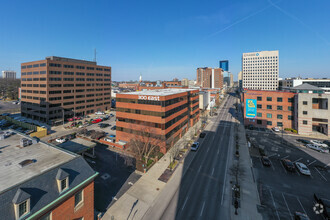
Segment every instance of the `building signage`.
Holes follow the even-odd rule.
[[[256,118],[257,110],[257,100],[255,99],[246,99],[246,104],[245,102],[246,110],[246,118]]]
[[[147,100],[156,101],[160,101],[159,98],[159,96],[147,96],[139,95],[138,98],[140,100]]]

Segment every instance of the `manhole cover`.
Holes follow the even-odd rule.
[[[104,174],[100,177],[104,180],[108,179],[109,177],[110,179],[110,175],[107,173]]]

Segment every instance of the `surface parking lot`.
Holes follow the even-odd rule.
[[[307,214],[310,219],[323,219],[320,215],[316,215],[313,210],[314,202],[313,193],[320,195],[324,198],[330,198],[330,191],[328,188],[330,180],[329,166],[330,164],[330,155],[314,151],[305,147],[297,141],[298,136],[283,135],[283,140],[281,133],[275,133],[269,130],[260,131],[252,130],[246,130],[249,139],[251,143],[251,152],[257,152],[256,148],[260,147],[269,158],[272,166],[268,167],[263,166],[260,156],[256,153],[251,153],[251,157],[253,165],[253,169],[258,185],[258,189],[260,200],[262,205],[261,209],[264,219],[293,219],[294,213],[298,211]],[[302,162],[310,169],[311,176],[302,175],[299,171],[291,172],[287,171],[281,162],[281,159],[288,159],[294,162]]]

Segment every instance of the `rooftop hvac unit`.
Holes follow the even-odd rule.
[[[32,144],[32,140],[26,138],[22,138],[20,141],[20,145],[21,147],[25,147],[31,145]]]

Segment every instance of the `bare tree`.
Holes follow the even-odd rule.
[[[134,131],[131,139],[129,143],[129,150],[131,150],[136,156],[139,160],[143,161],[143,157],[146,164],[147,163],[149,158],[152,153],[156,153],[159,152],[160,148],[159,147],[161,143],[161,141],[157,135],[153,133],[152,134],[152,129],[150,127],[142,126],[144,127],[141,126],[139,130],[131,130]]]
[[[239,180],[243,180],[245,176],[245,169],[243,167],[239,166],[239,162],[234,162],[230,168],[229,170],[229,174],[235,177],[236,184],[239,184]]]
[[[134,160],[131,156],[124,154],[119,155],[123,158],[124,162],[125,165],[129,167],[133,167],[134,165]]]

